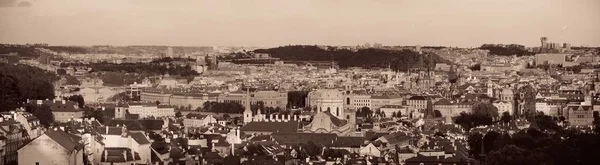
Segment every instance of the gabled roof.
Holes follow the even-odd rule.
[[[364,143],[365,139],[364,137],[338,137],[336,140],[335,139],[331,145],[331,147],[359,147]]]
[[[146,144],[150,144],[150,142],[146,136],[142,133],[138,132],[133,132],[135,133],[129,133],[129,134],[132,138],[134,140],[139,144],[141,145]]]
[[[81,149],[84,146],[79,142],[81,139],[74,136],[72,136],[65,132],[60,130],[56,130],[50,129],[49,130],[45,132],[45,135],[56,142],[61,146],[67,150],[70,151]]]
[[[409,100],[427,100],[426,97],[422,96],[413,96],[408,99]]]
[[[313,142],[317,144],[327,145],[327,146],[331,145],[334,140],[339,137],[335,134],[331,134],[311,133],[295,133],[287,132],[289,133],[282,132],[278,132],[280,133],[275,133],[271,134],[275,141],[279,142],[281,144],[285,144],[287,145],[304,143]]]
[[[297,132],[299,127],[299,122],[295,121],[290,121],[288,122],[251,122],[247,124],[240,128],[241,131],[248,131],[267,132]]]
[[[449,100],[445,99],[442,99],[433,104],[436,105],[452,105],[452,104]]]

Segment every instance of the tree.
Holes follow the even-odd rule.
[[[552,117],[544,115],[545,114],[542,113],[538,114],[534,122],[535,122],[535,124],[540,131],[552,130],[553,131],[558,131],[562,128],[559,126],[558,126],[556,122]]]
[[[369,117],[373,115],[373,111],[372,110],[371,111],[369,107],[364,107],[360,108],[357,112],[357,116],[362,117]]]
[[[530,153],[526,150],[525,150],[513,145],[510,145],[505,147],[498,151],[494,151],[489,154],[486,158],[486,163],[489,165],[517,165],[528,164],[524,162],[526,158]]]
[[[434,116],[435,118],[439,118],[443,116],[442,115],[440,111],[438,110],[434,110]]]
[[[481,64],[476,64],[468,68],[474,71],[478,71],[481,70]]]
[[[73,95],[71,96],[62,98],[69,101],[72,101],[78,103],[79,108],[83,108],[85,104],[84,97],[81,95]]]
[[[0,73],[0,106],[0,112],[15,110],[17,108],[21,106],[21,95],[17,85],[17,81],[14,77],[10,76],[7,76]]]
[[[486,103],[480,103],[473,105],[473,109],[472,110],[475,115],[485,116],[494,119],[492,118],[496,118],[499,116],[497,107],[496,107],[492,104],[488,102],[484,102]]]
[[[55,99],[53,82],[59,79],[56,74],[42,70],[38,68],[26,65],[16,64],[17,65],[0,63],[0,84],[1,92],[6,92],[6,96],[4,93],[0,94],[5,96],[2,102],[7,104],[2,106],[1,110],[5,110],[9,108],[13,108],[15,106],[20,107],[27,99],[38,100]],[[15,93],[15,85],[18,92]]]
[[[83,108],[83,117],[86,118],[92,118],[92,117],[98,121],[98,122],[103,123],[104,123],[104,117],[105,119],[104,111],[97,109],[95,109],[87,106]]]
[[[51,126],[54,122],[54,116],[49,106],[44,104],[41,105],[41,106],[30,104],[29,103],[26,107],[26,111],[33,114],[35,116],[40,120],[40,124],[45,125],[43,126],[47,127]]]
[[[479,133],[475,132],[477,133],[470,134],[468,137],[468,141],[467,142],[470,148],[469,153],[471,156],[478,157],[481,152],[481,148],[483,136]]]
[[[181,112],[182,111],[178,111],[175,113],[175,117],[179,118],[183,116]]]
[[[494,144],[496,141],[501,135],[498,133],[494,131],[492,131],[487,133],[486,133],[484,137],[483,138],[483,143],[485,151],[484,151],[486,154],[493,150],[494,149]]]
[[[509,112],[503,112],[502,116],[501,117],[501,121],[505,123],[509,123],[511,121],[511,117]]]

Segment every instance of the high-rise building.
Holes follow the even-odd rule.
[[[172,47],[168,47],[165,54],[166,54],[166,58],[167,57],[173,58],[173,51]]]

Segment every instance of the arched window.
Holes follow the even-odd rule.
[[[331,112],[331,108],[329,107],[327,107],[327,111]]]
[[[346,120],[350,120],[350,115],[347,115],[346,118]]]
[[[349,105],[350,103],[350,98],[347,98],[346,101],[347,103],[345,104]]]
[[[337,116],[341,115],[339,113],[339,107],[336,107],[336,116]]]

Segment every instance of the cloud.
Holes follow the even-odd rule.
[[[15,7],[17,3],[17,0],[0,0],[0,7]]]
[[[27,1],[21,1],[23,2],[19,2],[17,6],[20,7],[27,7],[32,6],[32,3]]]

